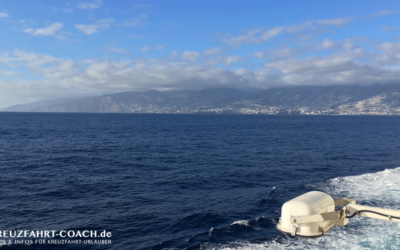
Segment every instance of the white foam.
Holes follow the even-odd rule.
[[[349,249],[354,250],[363,249],[400,249],[400,226],[395,222],[359,217],[355,217],[350,220],[349,224],[344,227],[336,227],[329,231],[326,236],[315,238],[304,238],[298,237],[294,238],[286,236],[259,244],[254,244],[247,242],[234,242],[217,246],[215,245],[205,249],[243,250],[277,249]],[[388,169],[384,171],[372,174],[366,174],[357,176],[341,177],[332,179],[327,182],[310,185],[313,189],[317,189],[325,192],[329,194],[333,197],[342,197],[355,198],[359,204],[367,205],[386,208],[400,210],[400,168]],[[237,224],[243,223],[238,221]]]
[[[245,220],[239,220],[241,221],[237,221],[231,224],[232,225],[236,224],[245,226],[249,226],[249,221]]]

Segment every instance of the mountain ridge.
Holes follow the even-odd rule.
[[[66,98],[39,102],[31,104],[20,104],[5,109],[6,112],[78,112],[101,113],[223,113],[256,114],[377,114],[396,115],[400,114],[400,84],[390,84],[384,85],[376,84],[366,87],[355,85],[325,86],[302,86],[273,88],[266,90],[254,90],[248,91],[231,88],[226,88],[195,90],[184,90],[162,91],[155,90],[123,92],[91,97],[70,99]]]

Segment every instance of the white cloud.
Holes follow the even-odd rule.
[[[139,20],[141,19],[135,18],[131,18],[133,19],[129,19],[124,23],[121,25],[124,26],[128,27],[142,25],[143,23]]]
[[[0,13],[0,18],[8,17],[9,15],[5,13]]]
[[[400,58],[400,43],[396,43],[387,42],[383,43],[378,46],[379,48],[380,49],[387,52],[388,54],[393,55],[394,55]]]
[[[381,28],[383,30],[381,31],[390,32],[392,33],[393,32],[400,31],[400,27],[389,27],[386,26]]]
[[[218,47],[212,47],[210,48],[209,48],[204,51],[203,52],[204,55],[213,55],[222,53],[222,50]]]
[[[276,36],[280,34],[284,31],[285,27],[277,27],[272,29],[271,29],[264,32],[260,35],[260,37],[263,42],[267,41]]]
[[[349,50],[353,48],[355,46],[353,42],[349,39],[346,39],[343,43],[343,47],[345,50]]]
[[[176,51],[172,51],[170,55],[169,54],[169,59],[173,60],[174,59],[178,56],[178,52]]]
[[[101,19],[96,22],[96,24],[86,25],[81,25],[83,24],[77,25],[75,25],[75,29],[76,28],[83,33],[90,35],[106,29],[114,22],[114,19],[112,18],[108,18],[110,19]]]
[[[59,59],[49,55],[31,52],[28,52],[16,50],[12,52],[12,57],[10,54],[6,53],[0,55],[0,62],[5,64],[10,67],[16,67],[25,66],[29,68],[36,68],[42,66],[47,66],[52,65],[56,63],[59,63],[61,59]]]
[[[205,65],[206,66],[210,66],[214,67],[218,65],[219,66],[224,65],[229,66],[236,62],[240,62],[244,61],[245,58],[238,55],[234,55],[226,56],[217,55],[215,56],[211,56],[203,58],[201,59],[203,60],[199,61],[200,63]],[[187,61],[195,62],[195,60],[189,60]]]
[[[98,28],[97,25],[75,25],[76,28],[83,33],[87,34],[88,35],[92,35],[90,34],[96,33],[98,32]]]
[[[231,46],[239,46],[243,44],[254,43],[260,43],[260,39],[258,37],[254,37],[257,35],[262,31],[260,30],[248,30],[245,34],[240,36],[227,38],[222,39],[223,42]]]
[[[354,64],[355,59],[363,57],[366,53],[361,49],[357,49],[350,52],[344,52],[332,55],[333,56],[323,57],[316,56],[314,57],[309,57],[303,60],[298,58],[266,63],[265,66],[269,68],[279,69],[283,73],[313,72],[318,73],[344,71],[353,67],[350,66],[356,65]]]
[[[287,27],[287,32],[290,33],[295,33],[299,32],[303,30],[307,27],[311,26],[313,23],[312,21],[308,21],[301,24],[297,24]]]
[[[344,18],[338,18],[330,19],[320,20],[316,21],[320,24],[325,25],[332,25],[338,27],[344,26],[348,24],[350,22],[354,20],[354,17],[348,17]]]
[[[44,80],[37,81],[5,80],[0,80],[0,105],[8,105],[12,102],[21,102],[80,95],[98,95],[106,93],[125,91],[155,89],[198,89],[211,86],[217,86],[267,88],[278,86],[297,85],[371,84],[376,82],[387,83],[396,83],[400,77],[400,70],[392,70],[400,65],[400,43],[391,43],[387,42],[379,45],[380,52],[365,51],[354,45],[355,49],[349,47],[347,51],[333,52],[328,56],[301,57],[301,48],[282,48],[268,50],[259,55],[269,59],[262,69],[245,69],[241,68],[232,70],[202,64],[204,60],[198,60],[201,55],[198,51],[186,51],[181,54],[183,61],[177,58],[179,52],[173,51],[169,57],[175,61],[163,59],[145,59],[118,61],[103,59],[90,59],[76,62],[63,58],[59,58],[44,54],[16,50],[11,53],[0,53],[0,63],[13,68],[28,68],[33,74],[42,76]],[[239,56],[233,56],[223,57],[216,54],[215,59],[220,64],[230,64],[246,59]],[[342,41],[334,41],[340,44],[349,42],[355,43],[354,38]],[[316,45],[313,51],[319,51]],[[16,73],[5,72],[11,75]]]
[[[133,26],[144,25],[143,20],[147,18],[147,15],[143,14],[139,15],[135,18],[127,19],[125,23],[121,24],[123,26],[129,27]]]
[[[365,19],[371,19],[377,17],[385,16],[390,15],[397,13],[397,10],[381,10],[383,11],[379,11],[366,16],[365,15]]]
[[[154,49],[157,50],[165,50],[165,46],[158,46]]]
[[[96,1],[88,2],[79,2],[77,7],[81,9],[93,10],[100,7],[101,5],[101,0],[94,0]]]
[[[186,51],[182,52],[182,58],[183,60],[192,62],[196,61],[196,60],[200,55],[200,53],[196,51]]]
[[[148,50],[149,50],[149,46],[145,45],[146,46],[142,46],[140,49],[140,51],[144,52]]]
[[[230,46],[234,47],[235,46],[239,46],[243,44],[257,44],[263,42],[265,42],[276,36],[280,34],[284,31],[285,27],[276,27],[266,31],[258,30],[249,30],[243,35],[235,37],[226,38],[222,39],[222,41]]]
[[[400,72],[400,66],[385,66],[383,67],[382,68],[382,69],[390,71],[396,71]]]
[[[296,33],[301,31],[305,28],[303,27],[305,26],[297,24],[295,25],[290,26],[287,28],[287,32],[290,33]]]
[[[15,51],[10,55],[0,54],[0,62],[5,61],[16,62],[19,66],[29,68],[36,74],[43,76],[44,80],[38,81],[8,81],[0,80],[0,106],[12,102],[22,102],[62,97],[82,95],[97,95],[111,92],[167,88],[171,89],[198,89],[204,86],[228,86],[232,82],[239,83],[241,76],[237,72],[213,67],[206,67],[189,62],[169,62],[154,59],[146,60],[123,61],[119,62],[103,60],[87,60],[77,63],[67,59],[57,58],[47,55],[30,52]]]
[[[52,24],[51,24],[44,28],[35,29],[31,28],[27,28],[22,31],[36,36],[53,36],[58,39],[63,39],[67,38],[63,35],[64,33],[58,32],[62,29],[63,25],[62,23],[57,22]]]
[[[228,65],[233,64],[231,63],[243,61],[242,57],[235,55],[237,56],[229,56],[225,58],[225,64]]]
[[[250,55],[255,57],[259,59],[266,58],[267,58],[274,61],[293,57],[297,56],[303,52],[304,52],[304,50],[299,48],[295,48],[287,47],[286,48],[272,49],[265,51],[258,51],[260,52],[251,53]]]
[[[261,59],[265,57],[266,55],[266,53],[261,51],[257,52],[251,53],[251,55],[259,59]]]
[[[0,70],[0,75],[7,76],[16,76],[20,75],[20,73],[16,71]]]
[[[331,40],[332,39],[324,39],[320,46],[322,49],[326,49],[335,47],[339,45],[339,43]]]
[[[111,45],[107,46],[106,46],[100,49],[105,50],[112,53],[114,52],[115,53],[125,54],[129,52],[128,51],[124,49],[117,48]]]
[[[342,52],[323,57],[321,56],[308,57],[304,59],[296,58],[271,62],[264,64],[266,72],[277,71],[281,72],[270,79],[276,81],[283,85],[324,85],[353,84],[366,85],[378,82],[383,83],[395,83],[399,82],[396,78],[400,76],[400,72],[388,72],[384,70],[384,66],[394,62],[387,59],[376,64],[374,61],[381,55],[368,52],[366,52],[359,48],[350,51]],[[386,48],[390,50],[397,46],[386,45]]]

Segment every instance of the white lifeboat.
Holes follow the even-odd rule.
[[[400,222],[400,211],[366,206],[356,205],[356,200],[347,198],[335,199],[325,193],[317,191],[312,191],[295,198],[283,204],[279,221],[276,227],[279,231],[295,236],[316,237],[324,235],[335,226],[344,226],[348,224],[349,220],[355,216],[360,216],[379,219]],[[339,209],[335,211],[335,207],[339,206],[344,206]]]

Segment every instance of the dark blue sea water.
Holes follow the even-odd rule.
[[[8,245],[3,249],[254,249],[295,247],[301,241],[284,235],[275,229],[281,206],[286,201],[310,190],[324,190],[334,180],[350,180],[341,178],[347,176],[363,176],[400,167],[400,117],[378,116],[257,116],[235,115],[163,115],[129,114],[0,113],[0,230],[106,230],[112,232],[112,245]],[[323,243],[303,242],[304,246]]]

